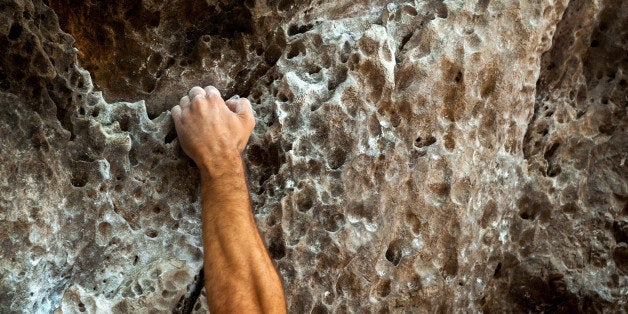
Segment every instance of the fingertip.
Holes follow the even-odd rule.
[[[239,98],[238,101],[237,110],[237,114],[242,116],[251,124],[252,128],[254,127],[256,123],[255,121],[254,112],[252,108],[252,106],[250,102],[247,98]]]
[[[237,113],[238,107],[238,103],[235,98],[234,100],[233,98],[226,101],[225,100],[225,104],[229,109],[231,111],[234,113]]]
[[[246,98],[241,98],[240,97],[239,102],[241,105],[241,110],[245,110],[246,112],[247,108],[251,116],[254,116],[254,110],[253,110],[251,102]]]
[[[247,99],[249,98],[243,97],[238,97],[238,101],[243,102],[248,105],[250,105],[251,104],[249,100]]]
[[[179,106],[183,107],[188,106],[189,106],[190,102],[190,98],[188,96],[184,96],[180,99]]]
[[[204,92],[205,92],[207,97],[209,98],[213,97],[217,97],[216,96],[221,98],[221,95],[218,89],[215,87],[211,85],[205,87]]]
[[[202,88],[198,86],[195,86],[191,88],[188,94],[190,99],[194,99],[197,95],[206,96],[206,91]]]
[[[176,128],[181,122],[181,116],[182,110],[180,106],[178,105],[176,106],[174,106],[171,110],[171,116],[175,126]]]
[[[171,110],[171,114],[174,115],[179,115],[181,113],[181,109],[180,105],[178,105],[174,106]]]

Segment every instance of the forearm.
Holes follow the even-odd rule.
[[[262,241],[259,235],[250,206],[248,191],[244,177],[244,171],[240,159],[236,158],[227,165],[221,165],[222,173],[213,172],[206,167],[201,167],[202,218],[203,238],[205,254],[205,284],[211,312],[233,311],[285,312],[285,302],[280,280]],[[236,306],[239,308],[231,308],[227,306]]]

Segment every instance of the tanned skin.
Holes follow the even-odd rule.
[[[192,158],[199,168],[201,181],[202,213],[201,217],[203,237],[205,285],[211,313],[286,313],[285,298],[281,282],[257,229],[252,213],[241,154],[255,125],[255,121],[250,103],[246,98],[232,99],[225,102],[216,88],[211,85],[205,88],[193,87],[189,92],[171,112],[176,128],[180,145],[188,156]]]

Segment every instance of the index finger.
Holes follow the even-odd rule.
[[[255,123],[254,113],[250,102],[247,98],[238,98],[235,113],[239,116],[250,122],[254,125]]]

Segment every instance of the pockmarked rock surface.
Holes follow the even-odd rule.
[[[628,169],[627,95],[626,85],[628,2],[616,0],[338,1],[159,1],[93,1],[80,5],[68,0],[4,0],[0,8],[0,312],[205,312],[206,306],[202,283],[202,252],[197,170],[179,148],[169,110],[191,86],[214,84],[227,98],[236,95],[251,99],[258,122],[245,154],[255,218],[284,283],[290,312],[438,311],[451,312],[625,311],[628,286]]]

